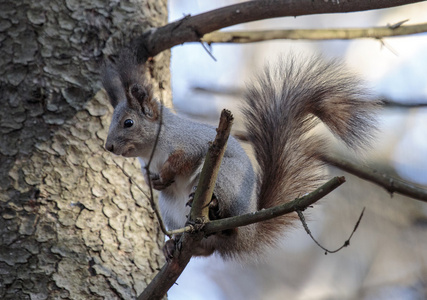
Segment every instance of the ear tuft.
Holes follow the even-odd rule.
[[[143,103],[146,99],[148,95],[146,91],[138,84],[133,84],[130,88],[130,93],[138,102]]]
[[[136,58],[136,52],[128,48],[123,48],[120,53],[119,57],[116,63],[116,68],[119,74],[121,82],[125,90],[127,90],[134,84],[142,82],[144,78],[142,69],[143,65],[137,63]]]
[[[104,62],[102,69],[102,83],[108,95],[110,102],[113,107],[116,107],[119,102],[120,101],[125,98],[125,92],[122,85],[119,74],[114,67],[110,62]]]
[[[158,104],[153,98],[152,86],[144,79],[143,65],[137,63],[135,50],[128,48],[123,48],[120,53],[119,57],[113,61],[106,62],[103,66],[103,75],[102,82],[111,102],[112,106],[116,107],[119,102],[123,101],[127,101],[128,105],[136,109],[140,107],[145,115],[156,117],[159,111]]]

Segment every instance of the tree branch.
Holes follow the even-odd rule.
[[[359,165],[343,159],[327,155],[322,157],[322,160],[329,164],[333,165],[358,177],[372,182],[386,189],[390,194],[397,193],[422,201],[427,202],[427,190],[412,185],[391,177],[376,170],[365,167]]]
[[[341,158],[334,157],[329,155],[324,155],[321,159],[326,163],[352,174],[360,178],[374,183],[386,189],[391,195],[395,192],[421,201],[427,202],[427,190],[422,188],[417,187],[412,184],[403,181],[392,177],[376,170],[361,166]],[[241,141],[248,141],[245,133],[237,132],[233,135]]]
[[[340,13],[362,11],[394,7],[412,3],[423,2],[419,0],[376,0],[378,1],[364,0],[355,1],[347,0],[334,1],[292,0],[271,0],[269,1],[249,1],[228,6],[197,15],[193,16],[187,16],[180,20],[168,24],[162,27],[152,29],[146,32],[134,41],[134,45],[137,49],[139,62],[145,61],[150,57],[154,56],[161,52],[174,46],[188,42],[193,42],[200,41],[205,34],[233,25],[270,18],[307,15],[329,13]]]
[[[270,208],[247,214],[211,221],[204,226],[203,230],[205,234],[210,234],[221,231],[247,225],[258,222],[267,220],[286,214],[296,211],[303,211],[308,207],[316,202],[325,196],[345,182],[345,177],[334,177],[316,190],[302,197],[287,203]]]
[[[223,95],[237,97],[241,97],[244,93],[242,89],[237,88],[228,86],[216,86],[218,87],[212,86],[207,87],[199,86],[194,86],[190,89],[195,92],[200,93]],[[381,100],[381,105],[388,108],[409,108],[407,109],[414,108],[422,108],[427,106],[427,100],[423,99],[412,100],[406,99],[402,99],[402,101],[395,101],[388,98],[383,97]]]
[[[179,255],[175,255],[170,261],[165,264],[159,272],[145,289],[138,297],[137,300],[152,300],[163,299],[167,292],[176,281],[183,271],[193,255],[193,248],[194,244],[199,242],[203,237],[202,232],[192,233],[193,234],[184,233],[179,242],[181,248],[176,251]]]
[[[192,256],[194,245],[200,242],[203,237],[210,234],[229,229],[247,225],[258,222],[270,219],[296,211],[302,211],[322,198],[345,182],[345,177],[335,177],[314,191],[302,197],[285,204],[252,213],[242,215],[218,220],[210,221],[198,230],[191,232],[185,232],[179,242],[178,254],[174,256],[172,260],[165,264],[161,270],[138,298],[138,300],[153,299],[161,299],[174,283],[185,268]]]
[[[255,212],[237,216],[217,220],[209,221],[201,230],[207,235],[225,230],[247,225],[267,220],[286,214],[296,211],[302,211],[325,196],[345,182],[345,177],[334,177],[323,185],[318,188],[314,191],[302,197],[281,205]],[[176,230],[179,233],[188,232],[192,230],[187,226]]]
[[[190,215],[190,219],[194,221],[201,218],[203,222],[207,222],[209,219],[209,205],[211,201],[216,180],[222,159],[225,152],[226,146],[230,133],[232,124],[234,119],[233,116],[229,110],[224,109],[221,114],[219,125],[217,130],[217,134],[213,143],[211,144],[204,163],[197,188],[195,194],[195,199],[199,200],[192,203],[192,209]]]
[[[314,29],[278,30],[248,31],[217,31],[203,35],[202,41],[209,44],[214,43],[248,43],[279,39],[302,40],[300,39],[311,40],[335,40],[339,39],[344,40],[351,39],[368,38],[381,39],[387,37],[392,37],[427,32],[427,23],[422,24],[394,27],[390,26],[369,28],[335,29]]]

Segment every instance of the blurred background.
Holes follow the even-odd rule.
[[[183,299],[269,299],[427,299],[427,203],[395,194],[391,195],[381,188],[337,169],[329,168],[330,176],[345,175],[348,181],[310,210],[308,226],[319,242],[328,249],[338,248],[348,238],[363,208],[366,207],[365,215],[349,246],[338,253],[325,255],[313,242],[300,225],[284,234],[281,248],[272,250],[261,259],[243,264],[232,261],[224,261],[218,257],[194,258],[168,294],[170,300]],[[230,109],[236,117],[235,131],[240,129],[238,108],[245,85],[266,62],[272,63],[289,52],[321,55],[345,60],[348,66],[367,81],[375,95],[403,103],[427,103],[427,33],[409,36],[386,38],[382,40],[364,39],[349,41],[275,41],[248,44],[213,44],[210,50],[216,61],[212,59],[199,43],[187,44],[172,49],[172,80],[174,105],[177,112],[206,123],[217,124],[220,111],[224,108]],[[388,107],[381,112],[379,133],[373,147],[361,158],[353,158],[395,177],[427,188],[427,107],[400,108]],[[405,25],[427,22],[427,2],[396,8],[356,13],[320,15],[292,18],[280,18],[249,23],[231,27],[225,30],[301,29],[350,28],[385,26],[409,19]],[[188,14],[193,15],[238,2],[236,1],[219,1],[171,0],[169,4],[169,20],[174,21]],[[337,145],[334,150],[339,155],[345,155],[345,148]]]

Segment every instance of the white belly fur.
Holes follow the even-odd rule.
[[[184,227],[187,220],[187,217],[190,211],[190,207],[186,206],[189,199],[189,195],[193,192],[193,187],[197,185],[198,175],[200,173],[203,163],[203,161],[197,170],[189,176],[176,176],[173,184],[163,191],[160,191],[159,200],[159,206],[162,217],[165,224],[169,230]],[[150,171],[158,174],[162,165],[166,161],[167,157],[163,157],[155,155],[151,164],[150,165]],[[138,158],[141,164],[142,170],[145,174],[145,162],[143,158]]]

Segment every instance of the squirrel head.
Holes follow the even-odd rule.
[[[152,87],[146,80],[143,74],[143,66],[136,63],[135,55],[129,50],[124,50],[117,61],[118,62],[105,64],[103,74],[103,84],[114,110],[105,147],[109,151],[115,154],[130,157],[144,157],[150,154],[156,137],[159,124],[160,104],[154,99],[153,94]]]

